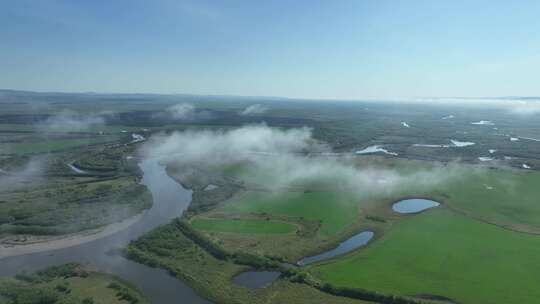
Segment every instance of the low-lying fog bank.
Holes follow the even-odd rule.
[[[332,185],[339,189],[364,194],[372,192],[387,193],[400,190],[413,185],[416,189],[433,186],[457,175],[459,171],[459,165],[434,166],[428,169],[419,169],[412,172],[399,172],[399,170],[367,165],[360,167],[355,163],[353,155],[332,156],[331,149],[325,144],[315,140],[309,128],[278,129],[262,125],[250,125],[226,131],[214,131],[202,130],[178,132],[153,136],[141,151],[145,157],[161,157],[181,165],[193,165],[209,167],[239,164],[247,164],[255,172],[264,172],[266,187],[277,190],[293,185]]]

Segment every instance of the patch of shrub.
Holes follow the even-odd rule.
[[[111,282],[107,287],[116,291],[116,295],[120,300],[124,300],[130,303],[131,304],[135,304],[139,302],[139,300],[137,296],[133,294],[133,292],[129,289],[115,282]]]
[[[82,304],[94,304],[94,302],[93,298],[88,297],[88,298],[83,299],[81,303]]]
[[[328,293],[333,295],[346,297],[379,303],[384,304],[420,304],[421,302],[415,300],[409,299],[403,297],[391,295],[386,295],[371,291],[355,288],[337,287],[332,285],[328,283],[326,283],[321,286],[317,285],[313,286],[320,290]]]

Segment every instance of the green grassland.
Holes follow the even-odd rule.
[[[311,267],[311,272],[323,280],[339,286],[359,287],[382,292],[405,295],[439,295],[451,298],[460,303],[536,303],[540,296],[540,292],[537,287],[540,282],[540,237],[506,230],[496,226],[483,223],[452,212],[444,208],[409,217],[399,222],[380,239],[356,254]]]
[[[85,136],[83,137],[61,138],[52,139],[44,137],[34,137],[23,140],[25,141],[6,144],[1,144],[2,154],[17,154],[21,155],[42,153],[59,151],[74,148],[113,142],[118,140],[119,136],[95,136],[91,137]]]
[[[540,197],[540,188],[534,186],[539,183],[540,174],[533,171],[517,170],[502,166],[494,167],[460,164],[452,164],[446,165],[435,162],[392,159],[368,156],[361,156],[354,159],[354,165],[360,168],[366,166],[393,171],[405,176],[421,171],[433,172],[432,177],[437,177],[440,181],[426,184],[415,180],[390,192],[373,192],[353,193],[333,191],[312,191],[311,188],[285,189],[278,191],[267,191],[260,187],[268,180],[268,176],[254,182],[244,184],[247,190],[240,193],[214,209],[200,215],[213,218],[216,212],[220,218],[227,218],[231,220],[227,225],[241,224],[231,219],[249,216],[270,218],[282,216],[284,221],[295,224],[294,218],[303,218],[321,223],[316,234],[319,238],[307,237],[312,245],[325,239],[332,244],[324,246],[321,242],[317,247],[328,247],[351,235],[352,230],[366,229],[379,230],[384,233],[385,227],[403,217],[391,211],[390,204],[403,197],[431,197],[445,204],[449,208],[479,220],[519,231],[540,232],[537,226],[540,212],[536,197]],[[242,236],[220,235],[211,236],[223,240],[226,246],[244,248],[263,248],[265,242],[276,244],[278,238],[261,236],[256,240]],[[242,179],[246,176],[265,176],[265,173],[245,173],[250,169],[240,165],[218,168],[227,176]],[[295,242],[305,248],[314,248],[295,238]],[[291,249],[295,254],[279,253],[290,258],[300,252]],[[321,187],[328,189],[336,188],[331,180],[328,185]],[[221,232],[234,233],[231,227],[226,227]],[[242,228],[242,233],[249,233],[247,226]],[[211,232],[219,232],[217,225]],[[279,240],[287,243],[292,240]]]
[[[333,180],[320,180],[316,182],[300,183],[287,187],[272,189],[278,177],[255,166],[243,163],[228,165],[212,169],[241,183],[247,191],[242,192],[220,206],[217,210],[232,213],[264,213],[294,217],[303,217],[307,219],[319,221],[321,224],[319,232],[321,236],[331,236],[354,224],[359,218],[363,217],[363,212],[403,196],[414,195],[430,195],[439,191],[432,186],[427,187],[423,184],[412,181],[405,186],[395,187],[389,191],[383,191],[377,192],[370,189],[359,190],[353,189],[345,189],[337,182]],[[394,159],[390,159],[374,156],[360,156],[355,158],[339,157],[333,159],[343,164],[356,167],[360,170],[367,169],[389,170],[393,173],[405,176],[412,175],[418,171],[428,171],[438,169],[440,173],[445,173],[445,166],[435,162]],[[471,174],[475,167],[454,166],[462,173]],[[266,157],[267,161],[272,161],[271,157]]]
[[[142,304],[149,303],[138,289],[130,284],[112,275],[91,271],[77,264],[73,263],[48,268],[32,274],[21,274],[12,279],[4,278],[0,280],[0,304],[6,304],[87,304]]]
[[[358,217],[358,207],[353,197],[346,194],[341,194],[337,192],[281,192],[277,193],[271,192],[253,191],[249,191],[244,193],[223,207],[223,211],[234,212],[242,212],[246,213],[253,212],[265,212],[297,217],[303,217],[310,219],[321,220],[320,234],[324,235],[330,235],[337,232],[353,222]]]
[[[408,196],[431,197],[444,203],[452,209],[482,221],[491,223],[515,230],[540,234],[540,186],[540,171],[516,169],[497,163],[491,165],[453,164],[442,165],[438,162],[407,160],[396,159],[392,160],[383,160],[371,157],[366,158],[360,157],[356,165],[361,167],[367,163],[382,169],[390,169],[405,176],[419,172],[435,172],[432,177],[440,180],[428,185],[422,185],[422,181],[414,181],[388,194],[380,193],[371,194],[366,198],[361,198],[360,202],[366,200],[376,205],[383,204]]]
[[[230,252],[241,252],[264,256],[271,256],[293,262],[307,254],[315,253],[324,249],[336,239],[338,239],[353,232],[359,228],[354,225],[338,234],[328,237],[323,237],[319,236],[318,232],[320,225],[320,220],[312,220],[301,217],[294,217],[265,213],[235,213],[223,212],[219,210],[214,210],[191,218],[189,222],[209,239],[218,243],[225,249]],[[262,223],[264,226],[266,222],[283,223],[294,230],[286,233],[256,233],[261,229],[258,227],[246,227],[242,226],[243,232],[233,232],[230,230],[239,230],[238,226],[236,226],[238,221],[245,221]],[[198,228],[196,224],[199,219],[205,220],[209,219],[222,221],[226,221],[228,225],[234,225],[234,228],[226,229],[203,230]]]
[[[540,186],[540,171],[520,170],[501,165],[487,166],[460,164],[441,165],[437,162],[402,160],[378,160],[371,158],[358,157],[357,166],[361,167],[368,162],[372,168],[394,171],[403,176],[412,176],[416,172],[427,172],[440,181],[426,184],[421,181],[411,181],[406,185],[394,188],[391,192],[379,192],[367,191],[357,194],[342,192],[277,192],[249,191],[226,204],[222,210],[237,212],[264,212],[297,216],[322,220],[321,233],[327,235],[335,233],[354,222],[362,212],[368,209],[378,212],[390,202],[409,196],[432,197],[446,204],[455,210],[477,219],[519,231],[540,233]],[[328,185],[321,187],[327,189],[334,188],[333,181],[329,181]]]
[[[462,164],[441,164],[437,162],[391,159],[357,156],[352,165],[361,168],[365,167],[389,170],[405,177],[410,176],[414,178],[416,172],[426,172],[427,180],[411,180],[406,184],[387,192],[366,191],[354,194],[343,191],[316,191],[316,187],[330,190],[337,189],[332,180],[326,185],[309,186],[301,185],[296,188],[268,191],[263,187],[269,180],[272,184],[272,177],[264,172],[257,172],[257,168],[238,164],[216,169],[222,171],[224,175],[240,180],[248,190],[237,195],[218,208],[220,211],[234,213],[266,213],[308,218],[321,221],[320,234],[325,235],[334,234],[357,220],[362,211],[369,209],[377,213],[389,203],[402,197],[415,196],[425,196],[437,199],[455,210],[484,221],[521,231],[540,232],[540,206],[539,202],[540,190],[536,185],[540,183],[540,175],[537,171],[513,169],[502,165],[486,166]],[[430,176],[436,181],[429,181]]]
[[[135,126],[115,125],[97,124],[86,127],[82,131],[74,132],[72,133],[87,133],[87,134],[103,132],[104,133],[119,133],[122,131],[134,132],[141,131],[143,128]],[[0,123],[0,131],[7,132],[43,132],[47,130],[45,124],[12,124]],[[60,134],[71,133],[71,132],[48,131],[47,134]]]
[[[496,169],[484,169],[452,180],[441,187],[441,191],[448,195],[447,201],[449,205],[473,217],[513,229],[521,231],[540,233],[540,186],[540,171],[512,170],[505,168]]]
[[[319,234],[327,237],[328,247],[349,235],[346,231],[369,229],[376,231],[377,236],[368,247],[308,268],[322,284],[329,283],[336,287],[357,288],[388,294],[425,297],[440,296],[451,298],[461,303],[499,303],[501,299],[506,303],[533,303],[538,294],[532,291],[540,281],[535,275],[540,270],[539,247],[540,237],[522,232],[538,233],[540,214],[538,199],[540,195],[538,172],[514,169],[502,166],[492,167],[461,164],[441,168],[448,176],[428,187],[413,184],[390,193],[365,194],[365,197],[338,195],[334,192],[257,191],[249,190],[241,193],[212,211],[201,214],[192,221],[195,228],[200,228],[196,223],[200,217],[217,215],[228,220],[227,225],[235,225],[238,215],[268,217],[276,216],[304,218],[321,222]],[[266,255],[272,253],[288,260],[299,253],[296,247],[322,250],[320,239],[309,237],[256,235],[247,237],[229,227],[216,226],[207,236],[228,249]],[[391,211],[391,202],[408,196],[431,197],[443,203],[441,208],[418,215],[400,215]],[[358,157],[357,167],[366,163],[381,168],[392,169],[402,174],[442,167],[437,163],[401,160],[386,160]],[[228,168],[227,174],[238,177],[245,168],[237,167]],[[287,252],[272,250],[277,244],[287,244]]]
[[[208,219],[198,218],[191,222],[193,227],[200,230],[211,231],[215,231],[236,233],[257,234],[280,234],[292,232],[296,229],[293,225],[282,222],[265,220],[249,219]]]

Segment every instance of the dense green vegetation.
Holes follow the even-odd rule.
[[[100,173],[122,173],[122,171],[135,172],[138,170],[136,162],[127,160],[127,157],[132,157],[136,150],[131,146],[122,146],[122,145],[114,148],[104,147],[97,147],[93,149],[87,149],[86,153],[77,156],[75,159],[73,164],[78,168],[82,170],[97,174]]]
[[[333,261],[310,267],[310,271],[323,280],[338,286],[361,287],[382,292],[405,295],[438,295],[451,298],[460,303],[535,303],[540,295],[537,286],[540,282],[538,276],[540,269],[540,237],[506,230],[493,225],[485,224],[452,212],[443,208],[410,217],[399,222],[380,239],[356,254]]]
[[[294,231],[295,227],[289,224],[275,221],[257,220],[227,219],[203,219],[199,218],[192,221],[193,228],[209,231],[217,231],[237,233],[260,234],[287,233]]]
[[[148,302],[142,294],[133,286],[112,275],[90,271],[75,263],[51,267],[31,274],[22,273],[11,279],[5,278],[0,280],[0,303],[5,304],[115,304],[143,304]]]
[[[98,227],[121,220],[134,215],[151,206],[151,197],[146,188],[139,184],[135,177],[123,177],[112,179],[79,181],[75,182],[67,180],[62,183],[53,183],[47,182],[39,183],[33,187],[28,187],[11,191],[6,189],[0,193],[1,206],[0,213],[0,236],[12,234],[27,234],[38,235],[65,234]]]
[[[125,155],[133,152],[134,148],[130,146],[118,145],[70,150],[65,152],[36,156],[10,156],[1,158],[0,165],[6,173],[5,177],[0,176],[0,241],[8,245],[23,244],[34,241],[33,236],[61,235],[99,227],[120,221],[137,214],[151,206],[151,196],[146,187],[140,184],[140,172],[136,162],[126,160]],[[96,167],[85,167],[86,172],[79,173],[69,168],[68,164],[79,159],[90,161],[92,157],[96,159]],[[100,170],[107,166],[110,170]]]

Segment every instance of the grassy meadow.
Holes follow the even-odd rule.
[[[355,221],[358,215],[358,207],[353,197],[346,194],[341,194],[337,192],[280,192],[278,193],[270,192],[247,191],[223,207],[223,211],[243,213],[255,212],[259,213],[264,212],[290,216],[295,217],[302,217],[321,221],[320,234],[325,235],[330,235],[335,233]]]
[[[455,179],[441,186],[441,191],[448,195],[448,201],[449,205],[460,210],[473,217],[520,231],[540,232],[540,186],[540,171],[515,170],[504,168],[486,169],[478,171],[473,171],[468,175]]]
[[[536,171],[518,170],[503,166],[482,166],[461,164],[446,171],[449,177],[429,187],[418,184],[389,193],[367,194],[363,197],[333,192],[269,191],[244,191],[216,209],[223,217],[228,218],[226,226],[213,225],[213,232],[244,233],[242,223],[234,220],[237,214],[260,214],[288,216],[320,221],[318,234],[337,244],[341,232],[349,227],[358,227],[377,230],[379,234],[367,247],[309,267],[305,269],[322,283],[329,283],[336,287],[357,288],[388,294],[424,298],[440,296],[464,303],[532,303],[540,295],[535,287],[540,281],[540,245],[540,236],[528,233],[538,233],[540,187],[540,175]],[[420,214],[400,215],[391,211],[391,202],[408,196],[431,197],[443,203],[441,207]],[[274,237],[232,237],[228,234],[212,234],[212,238],[224,241],[225,248],[241,248],[250,252],[250,245],[262,249],[281,242]],[[432,170],[437,163],[399,160],[377,162],[381,168],[392,168],[403,175],[420,170]],[[295,246],[310,247],[300,240],[289,246],[291,252],[295,252]],[[199,230],[199,223],[195,220],[192,225]],[[239,167],[232,169],[238,177]],[[252,227],[252,234],[259,228]],[[287,256],[278,250],[274,252]]]
[[[254,234],[280,234],[289,233],[295,230],[294,226],[287,223],[275,221],[254,219],[210,219],[198,218],[191,222],[193,227],[200,230],[237,233]]]
[[[325,282],[344,287],[359,287],[370,290],[401,295],[437,295],[450,298],[459,303],[535,303],[540,296],[540,292],[537,287],[540,282],[540,237],[506,230],[496,226],[480,222],[452,212],[443,207],[409,217],[398,222],[386,234],[366,248],[352,255],[310,267],[310,272]]]
[[[29,140],[25,142],[6,145],[3,148],[8,152],[19,155],[32,154],[53,152],[78,147],[84,147],[90,145],[101,144],[118,140],[118,137],[110,136],[100,136],[102,137],[84,138],[60,139],[53,139],[39,138],[32,141]]]

